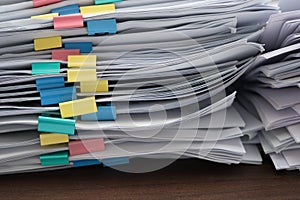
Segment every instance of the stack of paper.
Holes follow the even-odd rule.
[[[7,173],[46,170],[83,166],[103,163],[106,167],[126,164],[134,158],[168,159],[173,160],[180,158],[199,158],[229,164],[247,163],[258,164],[262,162],[256,143],[257,131],[262,129],[262,125],[256,117],[237,103],[233,103],[236,93],[230,86],[251,67],[256,57],[264,50],[262,45],[257,42],[270,15],[277,13],[277,8],[269,5],[266,0],[183,0],[179,1],[163,0],[123,0],[96,1],[88,0],[48,1],[49,5],[40,5],[40,1],[21,1],[16,0],[0,2],[0,71],[0,125],[0,173]],[[126,171],[149,171],[164,167],[160,160],[155,167],[153,160],[146,170],[144,164]]]
[[[300,150],[300,136],[299,132],[300,124],[300,104],[299,87],[300,75],[299,52],[300,46],[299,42],[300,10],[272,15],[261,38],[261,42],[267,45],[265,47],[268,52],[258,57],[253,64],[253,68],[245,76],[244,82],[241,83],[241,93],[240,100],[249,111],[255,111],[263,122],[265,130],[261,131],[259,139],[265,153],[270,155],[276,169],[298,169],[300,165],[300,160],[299,156]]]

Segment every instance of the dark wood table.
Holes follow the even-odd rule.
[[[79,199],[179,199],[203,199],[207,200],[214,199],[278,199],[300,199],[300,172],[296,171],[276,171],[273,166],[269,158],[265,157],[264,165],[260,166],[242,165],[232,166],[197,160],[181,160],[159,171],[142,174],[130,174],[116,171],[109,168],[104,168],[97,166],[56,171],[24,174],[6,175],[0,177],[0,200],[13,199],[37,199],[41,200],[48,199],[70,199],[74,200]]]

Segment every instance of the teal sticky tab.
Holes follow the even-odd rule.
[[[74,135],[75,133],[75,120],[69,119],[65,119],[49,117],[39,116],[38,121],[38,131],[41,132],[59,133],[63,134]]]
[[[58,152],[46,154],[40,156],[40,161],[42,166],[51,166],[64,165],[68,165],[69,163],[69,156],[68,151],[61,151],[63,152]]]
[[[127,157],[118,157],[116,158],[107,158],[102,160],[103,165],[106,166],[110,167],[114,166],[121,165],[129,164],[129,158]]]
[[[118,2],[122,2],[122,0],[95,0],[95,4],[97,5],[101,4],[105,4]]]
[[[46,62],[42,63],[32,63],[32,75],[36,75],[53,74],[60,74],[60,63],[58,62]]]

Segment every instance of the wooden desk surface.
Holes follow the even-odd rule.
[[[230,166],[197,160],[181,160],[166,168],[156,172],[141,174],[129,174],[116,171],[108,168],[104,168],[97,166],[57,171],[26,174],[8,175],[0,177],[0,200],[35,199],[43,200],[46,199],[70,199],[74,200],[79,199],[151,199],[203,199],[207,200],[214,199],[277,199],[300,199],[300,172],[296,171],[287,172],[285,171],[276,172],[271,162],[266,156],[264,165],[260,166],[242,165],[234,166]]]

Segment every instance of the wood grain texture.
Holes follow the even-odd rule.
[[[119,172],[109,168],[104,168],[97,166],[57,171],[26,174],[7,175],[0,177],[0,200],[35,199],[43,200],[50,199],[71,199],[75,200],[80,199],[174,199],[203,199],[207,200],[224,199],[279,199],[300,199],[300,173],[297,171],[288,172],[284,171],[275,171],[270,160],[266,156],[264,165],[260,166],[243,165],[231,166],[196,160],[184,160],[178,161],[170,166],[159,171],[142,174],[131,174]]]

